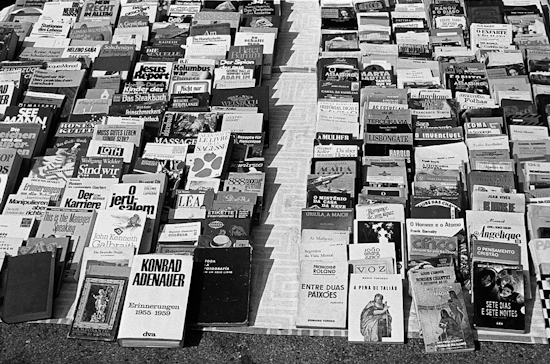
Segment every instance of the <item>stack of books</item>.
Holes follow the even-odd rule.
[[[472,328],[522,334],[529,330],[525,317],[525,302],[537,296],[531,292],[528,246],[542,248],[550,230],[548,206],[550,191],[548,112],[548,24],[545,18],[549,8],[535,0],[521,4],[515,1],[405,1],[321,0],[321,39],[318,66],[318,95],[316,132],[305,206],[302,217],[302,251],[311,252],[310,242],[317,241],[316,254],[301,253],[300,303],[297,326],[347,328],[350,341],[402,342],[402,293],[386,301],[385,287],[404,287],[400,279],[405,277],[428,352],[473,351]],[[319,273],[331,275],[336,284],[321,284],[326,277],[316,277]],[[540,255],[535,269],[550,261],[546,255]],[[473,317],[467,316],[465,302],[474,306]],[[378,275],[383,272],[390,283],[382,284]],[[334,288],[344,289],[349,281],[347,297]],[[374,326],[378,327],[378,336],[371,333]],[[541,287],[546,280],[537,274]],[[379,316],[370,313],[372,306]]]
[[[264,148],[269,144],[269,87],[263,82],[270,79],[280,17],[279,1],[127,1],[123,0],[47,1],[18,1],[6,20],[0,22],[0,150],[1,168],[0,233],[3,268],[8,284],[3,296],[2,320],[9,323],[51,318],[55,300],[63,281],[79,282],[77,300],[71,309],[74,319],[69,337],[111,341],[117,339],[122,346],[181,346],[185,321],[194,326],[248,325],[253,226],[261,220],[265,182]],[[20,277],[31,266],[41,267],[34,276]],[[20,306],[21,296],[33,304]]]

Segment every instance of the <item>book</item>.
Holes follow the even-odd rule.
[[[179,347],[183,346],[184,327],[193,267],[193,257],[181,255],[148,254],[135,256],[132,264],[127,291],[123,307],[119,330],[117,339],[120,346],[125,347]]]
[[[148,253],[154,249],[154,243],[157,237],[160,220],[160,207],[159,205],[161,196],[160,191],[160,185],[148,183],[122,183],[110,185],[106,208],[108,210],[116,210],[123,212],[137,211],[146,213],[146,219],[142,220],[143,227],[140,245],[136,246],[141,254]]]
[[[97,216],[90,234],[88,246],[93,247],[108,247],[131,246],[138,250],[142,241],[147,213],[144,211],[105,210],[97,210]]]
[[[352,342],[373,343],[404,343],[405,333],[404,325],[403,292],[402,276],[398,274],[364,274],[350,273],[348,308],[348,341]]]
[[[347,323],[346,319],[348,298],[347,294],[348,286],[348,266],[346,261],[329,262],[317,261],[302,261],[300,264],[300,271],[298,301],[298,311],[295,322],[297,327],[345,328]]]
[[[474,262],[473,271],[473,292],[474,314],[474,327],[481,328],[489,330],[525,332],[525,303],[523,269],[521,265],[505,265],[501,264],[480,262]]]
[[[3,322],[11,324],[34,320],[47,319],[51,317],[53,305],[55,262],[55,255],[51,252],[47,251],[45,252],[35,253],[12,257],[8,256],[5,258],[7,263],[4,289],[3,306],[0,318]]]
[[[438,283],[419,287],[419,290],[413,290],[413,296],[424,340],[425,349],[427,353],[455,352],[462,351],[470,351],[474,350],[473,334],[470,325],[468,316],[462,312],[457,308],[466,308],[460,283]]]
[[[92,227],[96,217],[95,210],[61,208],[57,207],[47,207],[37,230],[35,236],[39,238],[62,237],[71,237],[70,249],[65,270],[65,276],[67,280],[78,281],[80,265],[84,248],[88,243]]]
[[[66,208],[102,209],[105,209],[109,192],[109,187],[113,184],[117,182],[115,179],[105,178],[69,178],[68,180],[59,206]]]
[[[252,247],[232,247],[230,248],[199,248],[195,250],[194,257],[193,279],[189,299],[189,307],[188,318],[190,324],[202,326],[238,326],[247,325],[249,321],[249,310],[251,279]]]
[[[91,340],[114,341],[118,330],[127,284],[127,277],[105,276],[88,275],[84,278],[83,287],[78,298],[77,308],[70,329],[68,336],[70,338]]]
[[[193,161],[188,177],[222,177],[227,167],[227,162],[230,151],[231,141],[231,131],[223,131],[225,132],[205,133],[199,133],[197,139],[193,155]]]

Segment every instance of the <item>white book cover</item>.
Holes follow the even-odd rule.
[[[136,63],[132,79],[135,81],[152,81],[163,82],[167,84],[167,86],[170,81],[171,75],[173,62],[151,62],[141,61]]]
[[[175,145],[171,144],[157,143],[148,142],[145,146],[144,151],[142,157],[147,159],[164,160],[176,160],[181,161],[186,160],[188,148],[188,144],[179,144]]]
[[[193,163],[191,169],[189,170],[188,177],[220,177],[222,174],[224,166],[226,162],[228,150],[231,139],[231,131],[221,131],[223,132],[205,133],[199,132],[193,155]]]
[[[231,44],[231,36],[228,34],[225,35],[199,35],[191,36],[187,38],[187,45],[194,45],[192,46],[201,45],[224,45],[228,51]]]
[[[109,189],[112,184],[118,183],[118,180],[114,178],[69,178],[67,182],[63,195],[61,199],[60,207],[68,208],[105,209],[109,193]]]
[[[356,205],[355,211],[357,220],[370,220],[391,221],[395,220],[400,221],[405,221],[405,215],[404,206],[401,204],[389,204],[385,203],[383,204],[361,205]]]
[[[135,146],[132,142],[120,142],[114,141],[94,140],[90,140],[86,156],[89,157],[122,157],[124,163],[131,163],[133,157]]]
[[[35,227],[35,222],[36,220],[34,216],[24,215],[0,215],[0,238],[15,238],[27,240],[31,236]]]
[[[238,113],[232,113],[228,114],[223,114],[221,129],[221,131],[230,131],[234,133],[261,133],[263,129],[263,113],[246,113],[242,114]]]
[[[370,243],[368,244],[351,244],[348,246],[349,256],[349,260],[359,260],[364,259],[369,260],[389,257],[393,259],[394,263],[394,272],[396,268],[395,265],[396,256],[395,243]]]
[[[153,23],[156,21],[158,9],[158,2],[144,2],[143,4],[137,3],[129,3],[121,7],[120,12],[120,16],[139,16],[143,15],[148,16],[149,23]]]
[[[99,54],[101,46],[98,45],[94,46],[69,46],[65,48],[61,56],[63,58],[73,58],[88,57],[93,61]]]
[[[351,274],[349,286],[348,333],[348,341],[352,342],[375,343],[404,343],[405,331],[404,325],[403,290],[402,277],[398,274]]]
[[[110,186],[106,209],[111,210],[131,212],[146,212],[146,218],[144,222],[144,227],[142,240],[139,249],[139,254],[149,253],[153,244],[153,240],[158,230],[160,219],[160,209],[159,205],[160,201],[160,185],[152,183],[122,183],[118,184],[113,184]]]
[[[339,242],[344,242],[348,245],[350,238],[350,234],[348,231],[340,230],[334,230],[312,229],[303,229],[301,237],[301,243],[314,243],[321,244]]]
[[[94,130],[92,137],[93,140],[113,141],[118,142],[131,142],[137,147],[141,146],[142,134],[142,127],[135,125],[102,125],[98,124],[100,125],[95,125]],[[109,100],[99,100],[102,101],[111,101]]]
[[[111,44],[134,45],[135,45],[137,53],[141,51],[141,47],[143,43],[143,35],[141,34],[114,34],[111,40]]]
[[[96,220],[90,238],[89,246],[94,248],[103,247],[117,247],[130,246],[138,250],[142,240],[147,214],[143,211],[115,210],[98,210]]]
[[[188,222],[190,223],[166,224],[162,224],[160,230],[158,240],[158,242],[170,242],[174,243],[181,242],[198,241],[199,236],[201,231],[201,222]]]
[[[136,255],[133,261],[118,334],[118,341],[121,346],[147,345],[148,340],[151,346],[181,346],[184,333],[184,326],[188,301],[193,263],[193,257],[181,255],[147,254],[149,255]]]
[[[38,37],[61,38],[67,38],[68,35],[71,28],[71,23],[53,23],[47,20],[35,23],[29,36],[32,37]]]
[[[18,249],[23,245],[24,239],[20,238],[0,238],[0,253],[3,253],[7,254],[11,256],[17,256],[18,254]],[[0,265],[0,269],[2,267],[1,263]]]
[[[24,177],[18,189],[17,194],[41,195],[46,195],[50,196],[51,205],[56,206],[63,192],[63,190],[66,184],[65,180],[51,180],[32,178],[28,177]]]
[[[299,327],[346,328],[348,276],[348,266],[347,261],[330,262],[314,261],[306,261],[300,262],[300,273],[298,299],[298,311],[295,324]]]
[[[7,215],[28,215],[35,216],[39,220],[40,220],[45,210],[50,204],[50,196],[46,195],[11,194],[7,198],[2,214]]]
[[[320,244],[316,242],[302,243],[298,246],[299,252],[299,261],[303,261],[307,260],[314,261],[323,261],[327,262],[340,261],[346,261],[348,258],[346,248],[348,244],[344,241],[337,241]]]

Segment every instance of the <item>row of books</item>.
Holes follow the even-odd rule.
[[[543,79],[550,59],[543,8],[536,0],[528,5],[512,1],[454,2],[411,2],[359,1],[320,1],[322,21],[320,56],[317,67],[318,83],[317,124],[307,194],[307,206],[302,211],[300,302],[297,326],[347,328],[349,341],[403,342],[403,286],[408,287],[427,352],[474,350],[471,322],[476,330],[496,330],[522,334],[526,331],[525,302],[537,296],[531,292],[531,266],[542,286],[539,265],[549,262],[544,243],[548,211],[548,154],[547,85]],[[466,315],[471,300],[473,317]],[[378,335],[371,334],[374,327],[379,328]],[[316,302],[317,310],[307,311]],[[335,281],[327,285],[328,276]]]
[[[47,319],[60,309],[55,300],[65,282],[77,283],[75,302],[68,312],[73,321],[69,338],[112,341],[117,339],[121,346],[182,346],[185,323],[193,326],[248,325],[253,240],[252,227],[261,220],[265,182],[264,148],[269,140],[269,88],[261,82],[270,78],[281,5],[272,1],[149,1],[99,0],[48,2],[50,1],[18,1],[8,20],[0,23],[7,55],[0,63],[1,118],[0,123],[1,186],[0,245],[3,278],[1,319],[8,323]]]

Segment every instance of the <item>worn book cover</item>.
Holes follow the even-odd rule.
[[[351,233],[353,228],[353,209],[324,209],[312,208],[310,209],[302,209],[301,228],[302,230],[307,229],[338,230],[347,231]]]
[[[349,285],[348,320],[348,341],[352,342],[373,343],[404,343],[405,337],[403,301],[403,290],[402,277],[398,274],[363,274],[351,273]]]

